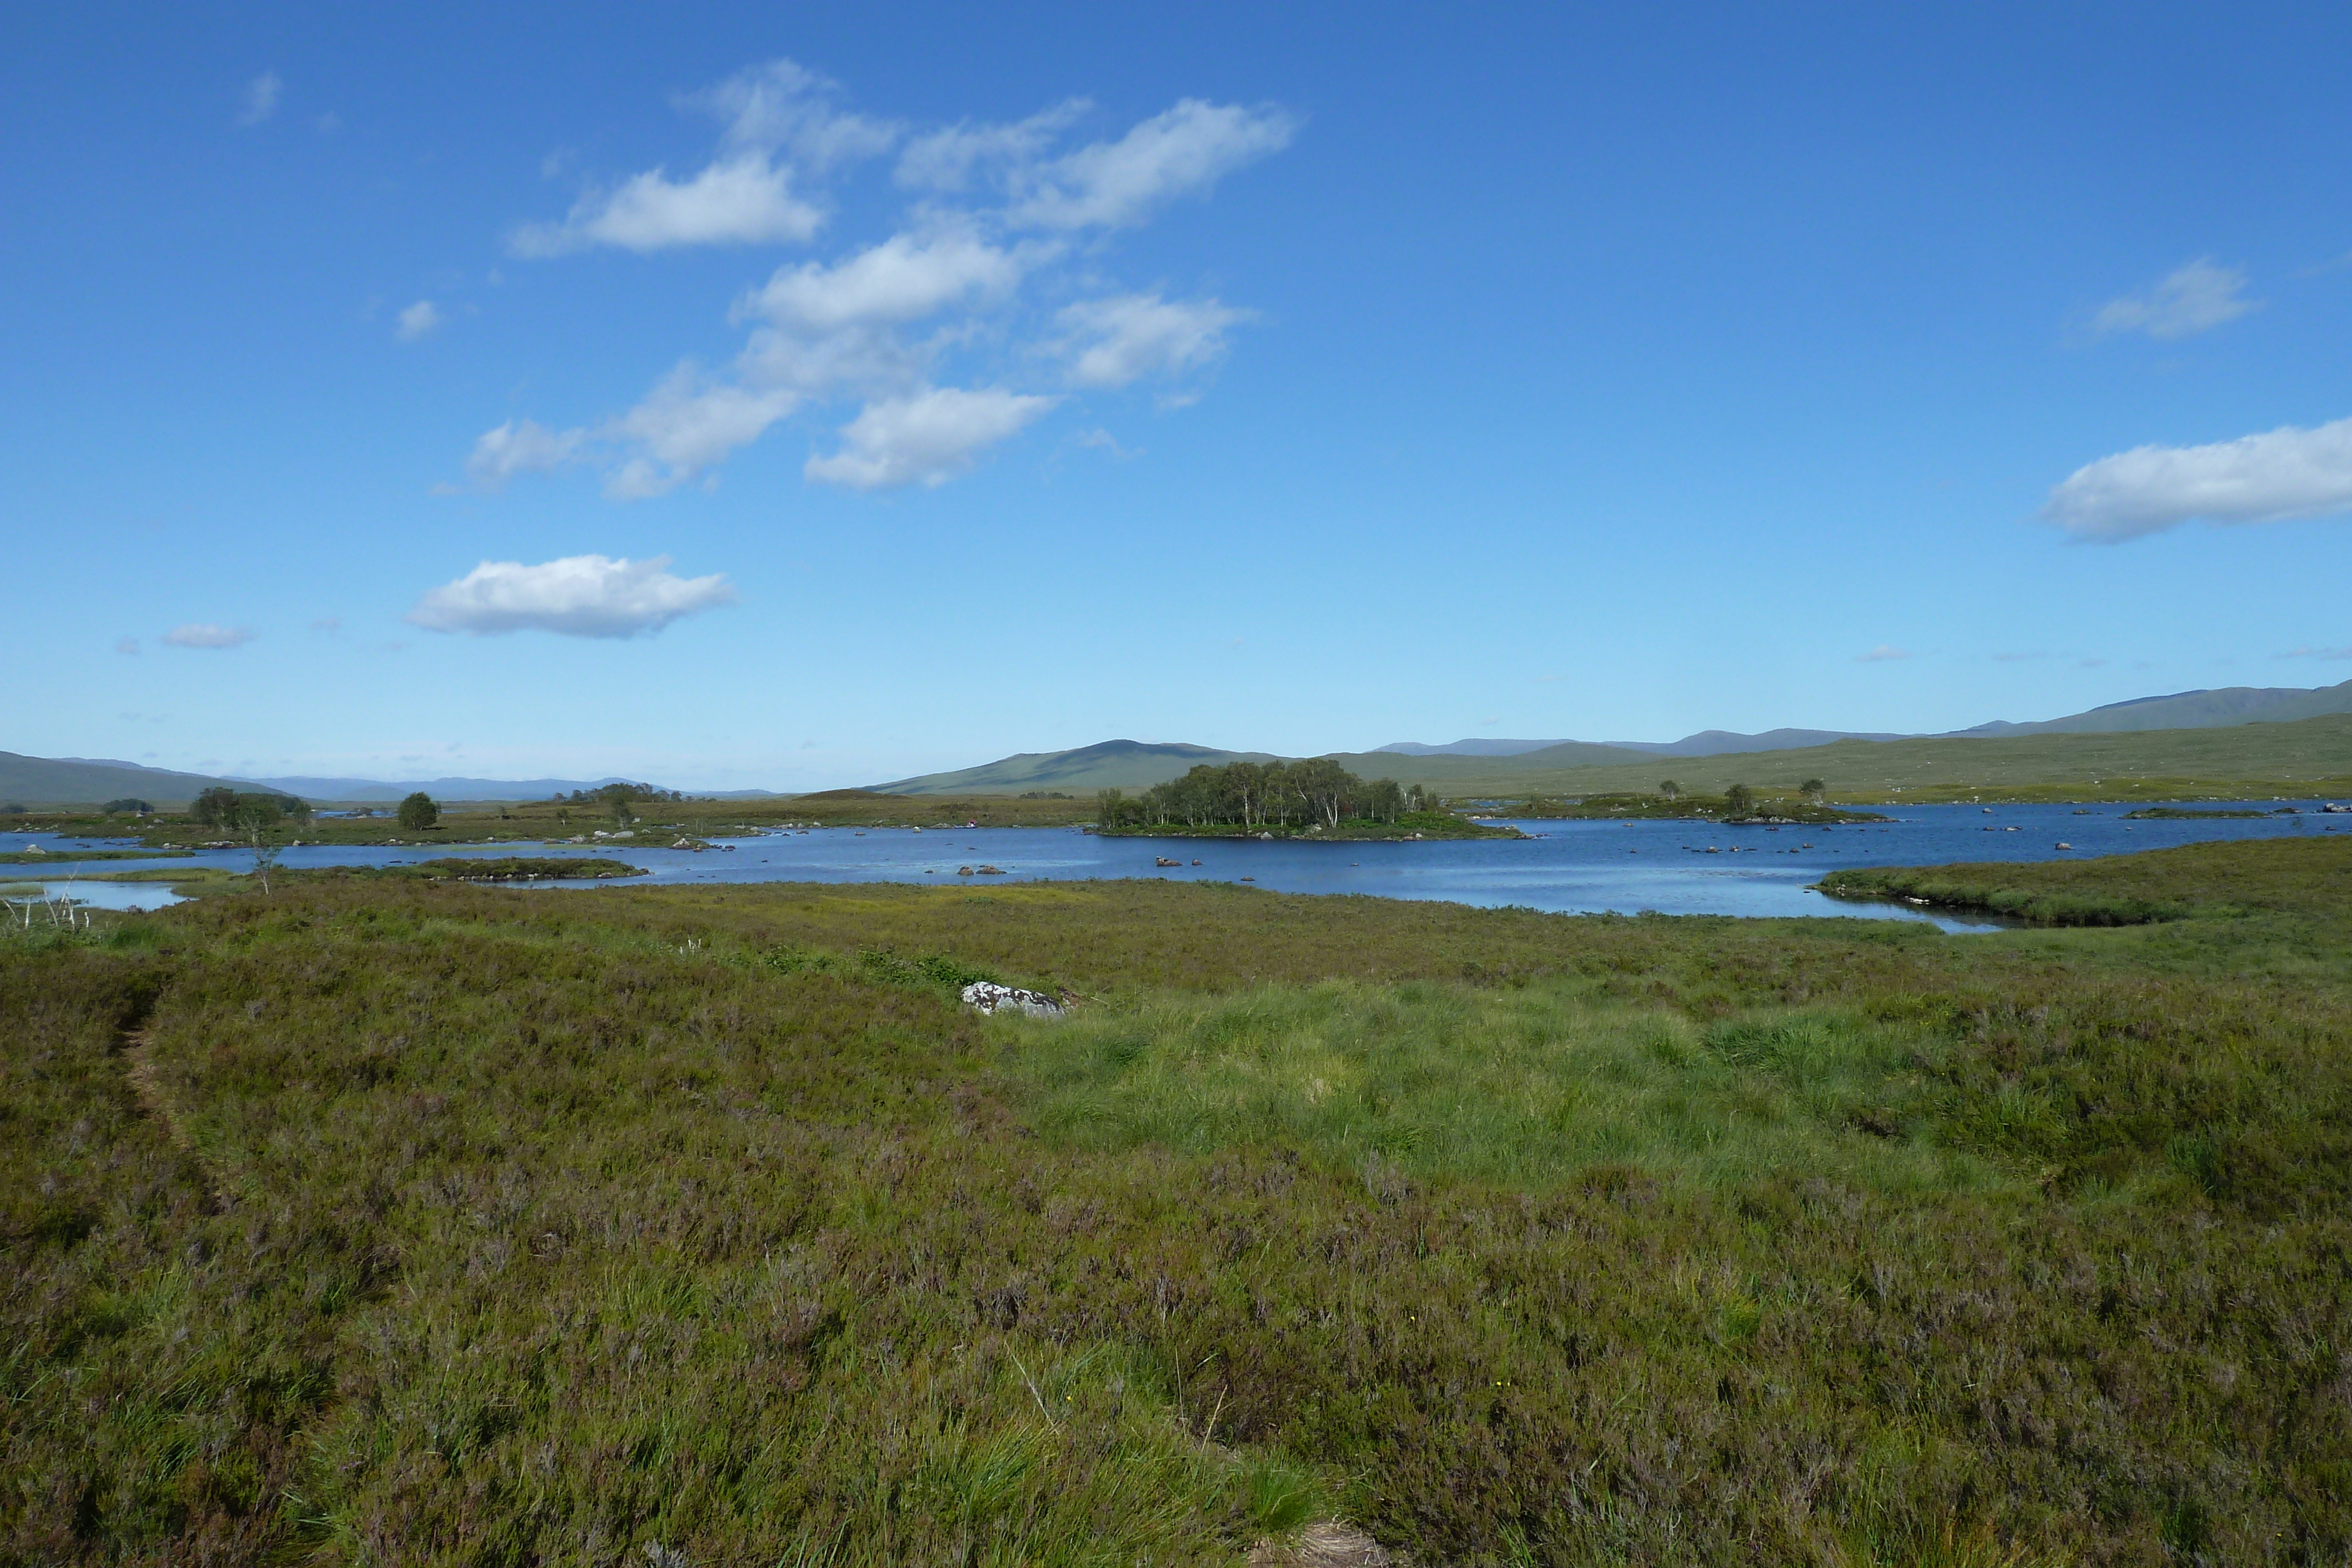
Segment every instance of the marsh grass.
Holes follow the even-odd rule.
[[[1938,1144],[1929,1134],[1937,1101],[1920,1063],[1940,1054],[1935,1030],[1874,1019],[1849,1007],[1767,1011],[1700,1024],[1669,1011],[1591,999],[1589,987],[1555,981],[1505,990],[1422,981],[1387,988],[1342,982],[1177,1001],[1038,1029],[1010,1025],[1017,1070],[1034,1082],[1034,1116],[1040,1129],[1092,1150],[1155,1144],[1197,1155],[1251,1145],[1307,1150],[1334,1171],[1398,1171],[1422,1182],[1461,1178],[1549,1190],[1611,1163],[1722,1187],[1759,1181],[1796,1169],[1885,1194],[1995,1190],[2018,1180],[1983,1157]]]
[[[1842,922],[1584,919],[1142,883],[992,890],[773,887],[565,893],[351,880],[223,898],[0,948],[0,1560],[31,1563],[1236,1563],[1265,1536],[1339,1512],[1423,1563],[2320,1563],[2352,1552],[2352,1067],[2331,846],[2297,862],[2254,845],[2189,867],[2115,869],[2114,887],[2250,911],[2154,927],[1958,938]],[[1083,995],[1061,1027],[972,1018],[951,1002],[965,973]]]

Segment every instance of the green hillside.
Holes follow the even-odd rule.
[[[1700,758],[1643,758],[1631,765],[1543,767],[1560,748],[1506,758],[1411,758],[1386,753],[1341,756],[1341,765],[1461,795],[1574,794],[1653,789],[1668,777],[1692,791],[1718,792],[1736,781],[1761,787],[1791,787],[1811,777],[1823,779],[1832,799],[1865,800],[1964,789],[2062,791],[2072,797],[2126,797],[2168,787],[2226,793],[2230,785],[2308,784],[2315,792],[2352,792],[2352,715],[2336,715],[2288,723],[2260,722],[2214,728],[1989,737],[1944,737],[1878,742],[1851,740],[1803,749]]]
[[[2352,712],[2352,680],[2331,686],[2312,689],[2236,687],[2195,691],[2121,702],[2052,720],[2021,724],[1993,723],[1963,734],[2006,737],[2032,734],[2115,732],[2238,726],[2257,722],[2286,722]]]
[[[923,776],[872,786],[877,791],[898,794],[1017,793],[1040,789],[1087,794],[1103,789],[1141,789],[1179,778],[1196,765],[1222,766],[1238,760],[1272,761],[1271,754],[1234,752],[1183,743],[1146,743],[1119,739],[1066,751],[1014,755],[982,767]]]
[[[111,800],[136,798],[161,806],[178,806],[194,800],[205,789],[222,785],[250,789],[251,785],[218,778],[93,760],[43,758],[0,751],[0,803],[42,806],[104,803]]]

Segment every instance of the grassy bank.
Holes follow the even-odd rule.
[[[1233,824],[1188,825],[1181,823],[1097,829],[1103,837],[1210,839],[1269,839],[1297,841],[1353,841],[1519,838],[1526,836],[1514,829],[1481,823],[1450,811],[1403,812],[1393,822],[1370,819],[1344,819],[1336,825],[1267,824],[1245,827]]]
[[[2352,1548],[2352,1414],[2341,1396],[2352,1329],[2352,841],[2222,844],[2064,867],[1979,868],[1987,882],[2179,905],[2165,925],[1961,937],[1870,922],[1588,917],[1141,882],[991,888],[751,886],[556,894],[344,877],[0,946],[0,1238],[2,1558],[26,1562],[1232,1563],[1310,1518],[1342,1513],[1420,1563],[2322,1563]],[[955,1007],[954,986],[981,976],[1070,995],[1067,1021],[982,1020]]]
[[[1572,799],[1534,797],[1499,806],[1501,815],[1527,819],[1582,820],[1687,820],[1738,823],[1825,825],[1885,821],[1890,820],[1879,813],[1843,810],[1817,803],[1796,791],[1762,795],[1740,811],[1724,796],[1685,795],[1671,797],[1657,793],[1627,792],[1598,794]]]

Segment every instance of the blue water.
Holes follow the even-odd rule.
[[[294,847],[281,860],[287,867],[392,864],[439,857],[537,853],[619,856],[652,873],[623,883],[557,884],[572,887],[769,881],[964,883],[1138,877],[1243,882],[1274,891],[1417,898],[1580,913],[1613,912],[1928,920],[1948,930],[1989,930],[1990,925],[1928,915],[1906,905],[1832,900],[1807,888],[1827,872],[1844,867],[2086,858],[2191,842],[2352,831],[2352,816],[2317,814],[2318,801],[2292,801],[2301,814],[2254,819],[2124,822],[2125,806],[1893,807],[1890,823],[1838,827],[1728,827],[1695,821],[1521,821],[1528,840],[1332,843],[1095,838],[1076,829],[820,830],[711,840],[729,846],[695,853],[644,839],[546,846]],[[57,859],[40,866],[0,866],[0,883],[30,883],[106,908],[153,907],[174,901],[163,883],[70,883],[66,873],[75,847],[107,848],[103,841],[0,833],[0,851],[38,846]],[[205,864],[249,871],[250,853],[219,849],[181,858],[89,863],[89,872]],[[987,863],[1004,874],[960,876],[958,867]],[[1184,862],[1172,870],[1154,867],[1159,855]]]

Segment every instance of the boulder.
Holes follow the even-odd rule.
[[[1060,1018],[1066,1011],[1060,1002],[1044,993],[1003,986],[993,982],[975,981],[963,988],[961,994],[963,1003],[984,1014],[1010,1011],[1038,1018]]]

